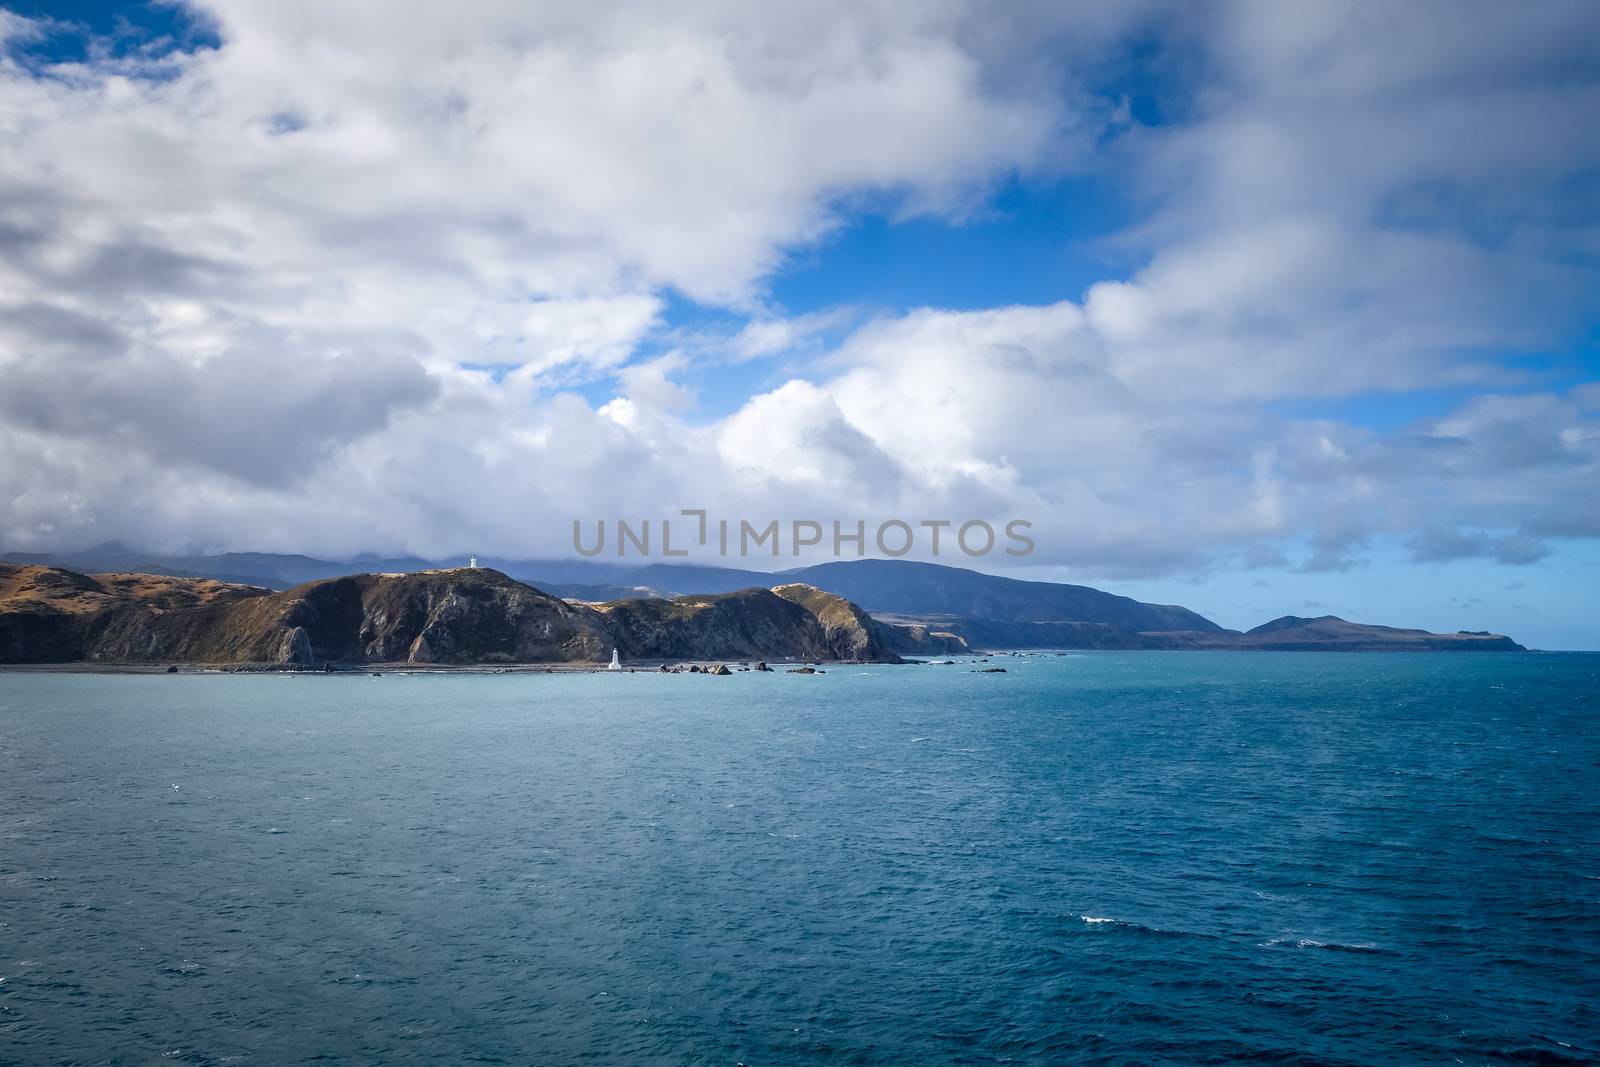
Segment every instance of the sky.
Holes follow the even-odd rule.
[[[569,557],[572,520],[659,518],[692,506],[734,519],[1031,521],[1034,555],[941,561],[1180,603],[1241,629],[1286,613],[1503,633],[1546,648],[1600,648],[1600,156],[1600,9],[1592,3],[960,3],[586,3],[462,0],[446,5],[182,0],[168,3],[0,3],[0,549],[63,550],[114,540],[152,550]]]

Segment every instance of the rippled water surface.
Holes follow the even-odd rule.
[[[0,674],[0,1063],[289,1063],[293,1062],[702,1064],[1187,1063],[1595,1063],[1600,1051],[1600,655],[1097,654],[1003,659],[1009,674],[970,674],[968,666],[833,668],[826,675],[148,676]]]

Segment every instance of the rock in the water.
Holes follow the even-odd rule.
[[[759,672],[773,672],[772,670],[765,661],[758,661],[752,670]]]
[[[710,675],[721,676],[731,676],[732,673],[725,664],[718,664],[713,667],[706,668],[705,673]]]
[[[811,675],[819,673],[817,669],[809,666],[804,666],[796,668],[791,668],[785,673]]]

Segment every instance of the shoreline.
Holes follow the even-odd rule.
[[[826,661],[787,659],[655,659],[634,661],[614,673],[602,662],[517,663],[513,664],[418,664],[401,661],[337,666],[330,670],[257,663],[107,663],[78,661],[57,663],[0,663],[0,674],[18,673],[126,675],[263,675],[330,676],[401,674],[634,674],[695,673],[690,668],[728,667],[731,673],[760,673],[753,670],[755,662],[766,662],[774,673],[783,673],[790,668],[810,666],[821,672],[835,668],[868,666],[969,665],[1011,658],[1048,658],[1089,655],[1166,654],[1186,652],[1339,655],[1359,654],[1396,655],[1445,655],[1467,652],[1506,655],[1510,650],[1388,648],[1382,649],[1261,649],[1204,648],[1200,649],[999,649],[948,657],[906,658],[899,664],[874,661]],[[1557,650],[1523,649],[1523,654],[1594,654],[1586,650]],[[663,665],[675,670],[662,672]]]
[[[809,661],[789,659],[711,660],[645,660],[624,666],[620,671],[612,671],[603,663],[573,662],[517,664],[470,664],[447,665],[398,662],[337,666],[330,670],[257,664],[158,664],[77,662],[22,664],[0,664],[0,674],[13,673],[169,675],[265,675],[336,676],[386,674],[662,674],[661,667],[682,668],[681,673],[690,673],[689,667],[712,668],[725,665],[732,673],[754,673],[754,663],[766,662],[775,674],[794,667],[811,666],[823,670],[845,667],[914,665],[920,661],[908,660],[901,664],[846,661]]]

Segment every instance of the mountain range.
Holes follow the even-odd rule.
[[[478,563],[557,596],[594,602],[620,599],[722,593],[786,582],[804,583],[842,595],[876,613],[980,618],[1017,623],[1076,621],[1104,623],[1132,632],[1183,630],[1222,632],[1221,627],[1187,608],[1144,603],[1084,586],[1011,579],[949,566],[899,560],[840,561],[773,572],[699,565],[657,563],[640,566],[586,560],[511,560],[485,557]],[[0,552],[0,560],[59,567],[85,573],[131,573],[204,578],[281,590],[310,581],[361,572],[406,573],[463,567],[467,559],[433,560],[365,555],[341,562],[304,556],[263,553],[230,553],[211,555],[161,555],[135,551],[113,542],[80,551],[61,553]]]
[[[778,572],[656,563],[638,567],[599,561],[484,560],[477,570],[415,558],[360,557],[346,562],[264,553],[180,556],[150,555],[110,544],[80,552],[54,555],[11,553],[10,586],[17,589],[23,569],[50,573],[30,578],[31,600],[0,591],[0,633],[17,631],[18,603],[29,618],[53,599],[46,586],[87,597],[85,582],[100,584],[93,616],[107,610],[119,620],[136,615],[127,601],[164,613],[170,601],[190,626],[216,625],[206,611],[227,614],[230,626],[278,604],[277,639],[296,627],[287,604],[312,603],[321,618],[328,582],[375,613],[364,625],[395,625],[400,615],[382,599],[405,589],[412,623],[375,644],[358,626],[355,637],[313,640],[312,660],[397,654],[403,629],[407,656],[418,638],[425,658],[440,638],[423,633],[435,605],[483,588],[497,574],[505,618],[468,629],[511,628],[494,643],[457,646],[449,662],[478,662],[491,655],[542,663],[568,654],[586,660],[594,642],[560,648],[531,645],[516,635],[534,595],[552,616],[587,621],[603,641],[643,658],[775,658],[884,659],[904,654],[949,654],[965,648],[1226,649],[1237,650],[1519,650],[1521,646],[1504,636],[1480,632],[1447,634],[1350,622],[1331,616],[1309,619],[1286,615],[1247,632],[1231,631],[1182,606],[1149,604],[1084,586],[1013,579],[948,566],[901,560],[838,561]],[[86,645],[85,658],[138,658],[124,619],[114,628],[102,619],[82,631],[110,644]],[[204,646],[207,656],[227,651],[194,636],[171,645],[170,620],[155,626],[151,651]],[[842,645],[819,644],[813,625],[828,633],[831,616],[849,631]],[[241,642],[238,652],[267,653],[264,632]],[[262,601],[249,609],[208,607],[214,601]],[[18,662],[22,645],[13,640],[10,654],[0,642],[0,661]],[[416,580],[395,585],[397,575]]]

